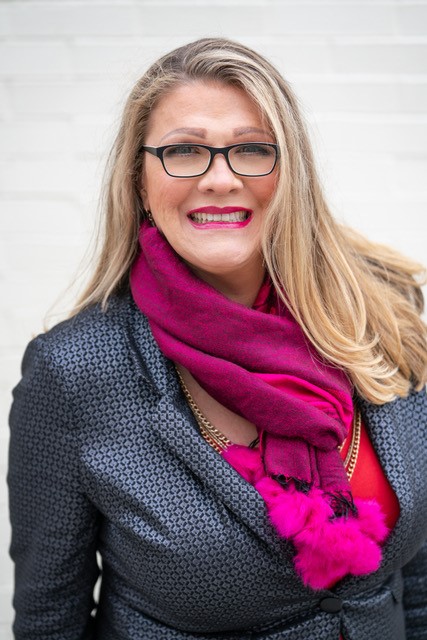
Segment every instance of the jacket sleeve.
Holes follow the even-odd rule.
[[[92,637],[93,588],[99,572],[96,560],[97,511],[84,494],[80,485],[78,448],[73,418],[63,379],[66,366],[59,367],[50,355],[45,336],[39,336],[28,345],[23,362],[23,378],[14,390],[14,400],[10,415],[11,431],[8,474],[10,515],[12,527],[10,554],[15,564],[15,592],[13,601],[16,613],[14,625],[15,639],[20,640],[88,640]]]
[[[405,612],[407,640],[426,640],[427,636],[427,540],[412,560],[408,564],[403,567],[402,571],[404,582],[403,603]]]

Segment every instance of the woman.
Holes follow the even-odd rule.
[[[72,318],[29,343],[12,410],[9,483],[13,534],[11,554],[16,564],[15,638],[90,639],[190,638],[338,639],[425,638],[427,633],[427,523],[426,354],[421,291],[415,280],[419,267],[386,248],[371,244],[332,220],[316,175],[309,144],[292,90],[268,62],[242,45],[221,39],[202,39],[164,56],[141,78],[130,95],[113,153],[106,205],[106,233],[95,273]],[[96,552],[103,561],[99,604],[91,596],[99,573]]]

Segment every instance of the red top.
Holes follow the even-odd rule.
[[[362,421],[360,446],[356,465],[350,483],[354,497],[369,499],[376,499],[382,508],[386,518],[386,523],[390,531],[395,526],[400,512],[398,500],[383,471],[368,435],[365,425]],[[348,435],[341,453],[343,460],[347,453],[351,440],[351,434]]]

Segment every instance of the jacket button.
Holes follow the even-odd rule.
[[[338,613],[342,608],[343,604],[341,599],[337,597],[326,597],[320,601],[319,606],[322,610],[328,613]]]

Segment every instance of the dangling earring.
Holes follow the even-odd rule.
[[[144,217],[146,217],[151,225],[151,226],[155,226],[154,219],[153,219],[151,211],[147,209],[146,210],[143,204],[142,212],[143,210]],[[143,203],[144,200],[147,196],[147,192],[145,188],[142,188],[141,193],[141,197]]]
[[[149,222],[150,222],[151,226],[155,226],[154,220],[152,214],[150,210],[145,210],[145,212]]]

